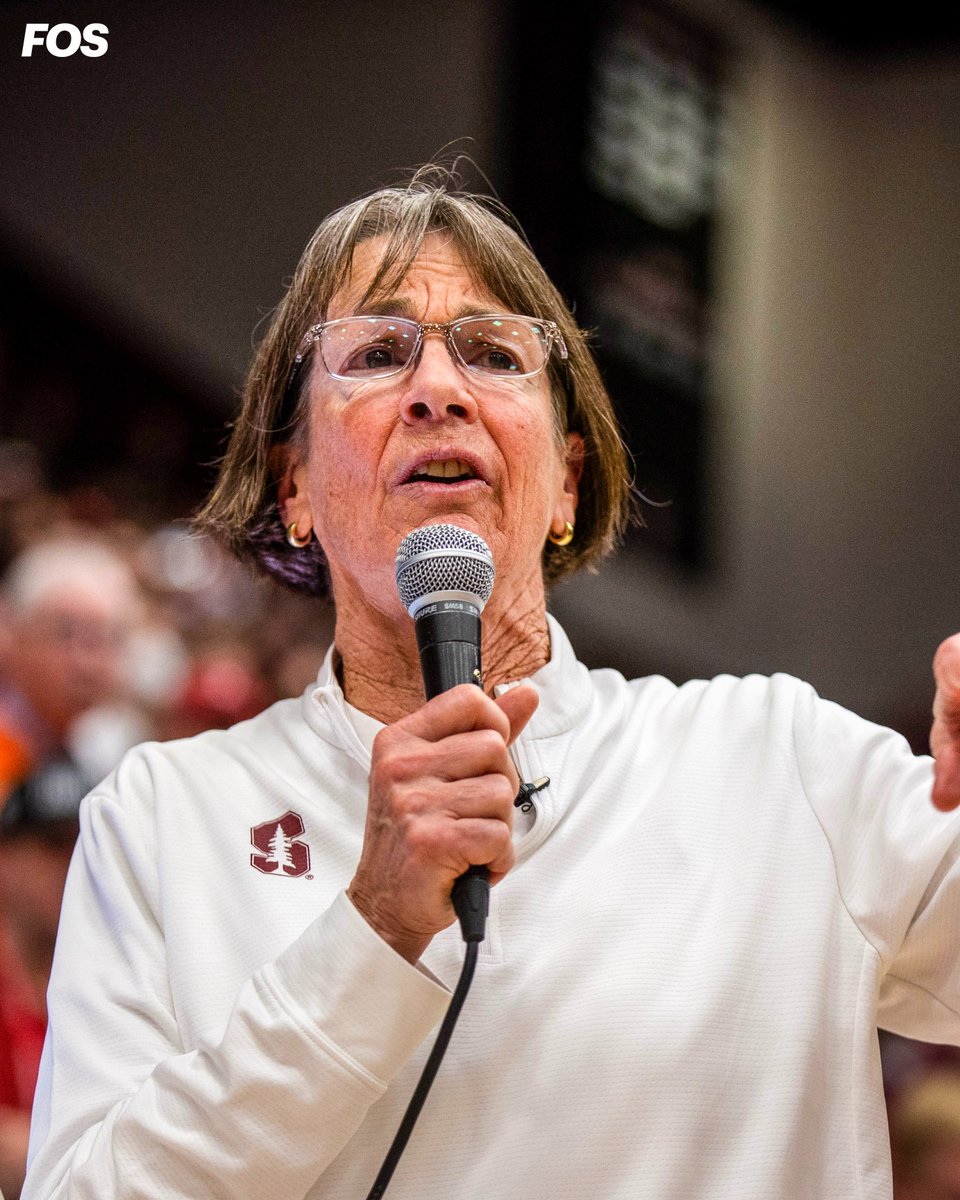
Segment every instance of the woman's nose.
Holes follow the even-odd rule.
[[[444,337],[441,333],[431,331],[425,334],[420,357],[408,379],[401,403],[401,411],[404,420],[409,423],[427,420],[440,421],[452,418],[469,421],[476,420],[477,405],[464,372],[454,360]]]

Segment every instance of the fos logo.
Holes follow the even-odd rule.
[[[304,824],[300,815],[289,810],[280,817],[251,828],[251,843],[258,852],[250,856],[250,863],[255,869],[265,874],[295,877],[306,875],[310,868],[310,853],[308,843],[296,839],[304,833]]]
[[[20,57],[31,57],[36,46],[45,46],[48,53],[56,57],[70,57],[78,50],[87,57],[99,57],[105,54],[108,48],[107,39],[108,27],[99,23],[87,24],[82,31],[75,25],[68,23],[60,23],[51,27],[48,23],[27,23]]]

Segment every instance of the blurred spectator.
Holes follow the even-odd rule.
[[[140,601],[136,581],[126,563],[107,546],[89,539],[61,538],[30,546],[15,558],[4,577],[0,618],[0,798],[44,762],[61,754],[69,743],[72,728],[79,715],[121,696],[126,640],[138,615]],[[138,729],[132,741],[142,740]]]
[[[332,634],[324,641],[316,637],[305,640],[295,640],[278,651],[273,672],[277,694],[281,696],[298,696],[309,686],[316,686],[317,676],[326,651],[327,645],[332,638]]]
[[[0,439],[0,572],[16,553],[21,513],[40,507],[39,499],[42,487],[41,455],[36,447],[22,440]],[[2,349],[2,332],[0,332],[0,349]]]
[[[960,1070],[950,1067],[922,1076],[907,1088],[890,1110],[890,1122],[895,1200],[960,1200]]]
[[[51,963],[67,866],[78,831],[77,815],[80,799],[91,783],[68,758],[53,759],[28,779],[11,790],[0,814],[0,1190],[11,1200],[19,1195],[25,1169],[30,1112],[46,1024],[45,996]]]
[[[195,651],[191,667],[184,679],[162,729],[162,735],[167,738],[185,737],[212,728],[225,728],[256,715],[276,698],[259,669],[255,653],[249,645],[228,630],[224,630]]]

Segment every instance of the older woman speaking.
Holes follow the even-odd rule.
[[[200,520],[264,570],[312,594],[329,587],[336,605],[336,639],[313,688],[230,730],[137,749],[85,802],[82,837],[68,884],[50,999],[50,1026],[36,1108],[27,1198],[363,1198],[401,1118],[450,999],[463,954],[450,895],[468,869],[485,865],[495,886],[473,988],[429,1099],[390,1187],[396,1197],[680,1198],[890,1197],[889,1159],[876,1027],[948,1042],[960,1035],[958,818],[930,805],[933,770],[894,734],[860,720],[788,676],[672,683],[585,670],[545,606],[545,585],[606,552],[624,522],[630,489],[611,408],[581,332],[525,243],[495,207],[424,171],[407,188],[382,190],[335,213],[318,230],[258,352],[218,485]],[[489,546],[496,578],[483,615],[482,686],[460,685],[424,701],[414,627],[394,583],[397,549],[413,530],[451,524]],[[939,652],[937,805],[955,805],[958,710],[956,643]]]

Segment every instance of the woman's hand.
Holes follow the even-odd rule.
[[[960,807],[960,633],[941,643],[934,658],[934,671],[937,687],[933,710],[934,720],[930,741],[931,749],[935,759],[935,777],[933,791],[933,803],[939,809],[948,810]]]
[[[487,865],[493,885],[513,866],[512,821],[519,780],[507,750],[536,709],[538,698],[534,687],[514,687],[494,701],[473,685],[464,684],[433,698],[417,711],[380,731],[374,742],[366,827],[360,862],[347,892],[356,908],[379,934],[408,961],[416,962],[434,935],[456,919],[449,895],[455,881],[471,865]]]

